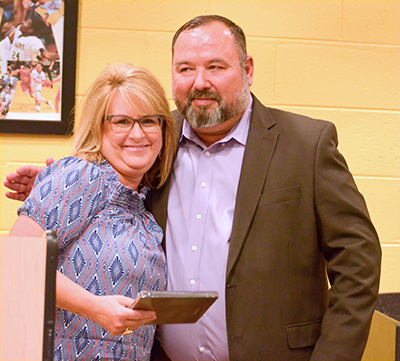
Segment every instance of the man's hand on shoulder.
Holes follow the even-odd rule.
[[[29,195],[32,189],[36,176],[46,167],[40,167],[28,165],[21,167],[17,169],[15,173],[8,174],[4,183],[5,187],[11,190],[5,193],[6,197],[15,200],[24,201]],[[46,160],[46,166],[51,165],[54,161],[52,157],[48,157]]]

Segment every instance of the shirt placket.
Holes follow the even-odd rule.
[[[214,159],[213,154],[209,149],[205,149],[200,153],[197,172],[195,179],[194,193],[192,197],[193,201],[191,209],[191,213],[190,224],[188,233],[187,254],[187,263],[188,269],[186,273],[186,280],[189,290],[196,291],[200,291],[200,258],[204,236],[205,227],[207,219],[210,192],[210,188]]]
[[[195,179],[194,193],[192,199],[194,200],[191,209],[191,219],[188,234],[187,251],[187,268],[186,276],[187,288],[191,291],[206,291],[201,289],[200,260],[204,239],[204,234],[206,226],[209,203],[210,191],[210,187],[212,175],[214,159],[213,153],[208,148],[201,151],[198,161],[198,167]],[[197,353],[196,358],[199,360],[209,357],[207,341],[205,332],[197,332],[195,338]],[[198,331],[204,328],[197,328]],[[202,322],[201,318],[198,322]]]

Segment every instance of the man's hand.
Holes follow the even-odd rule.
[[[27,165],[17,169],[15,173],[8,174],[4,182],[4,186],[14,192],[9,191],[5,193],[6,197],[15,200],[24,201],[29,195],[32,189],[36,176],[46,167],[39,167]],[[48,157],[46,160],[46,166],[51,165],[54,161],[52,157]]]
[[[59,60],[59,54],[55,52],[50,52],[45,50],[41,50],[41,56],[51,61],[54,61]]]

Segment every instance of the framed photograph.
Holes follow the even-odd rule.
[[[0,44],[0,132],[7,133],[56,134],[69,134],[72,129],[73,116],[72,112],[75,102],[76,50],[77,32],[78,0],[0,0],[0,17],[1,21]]]

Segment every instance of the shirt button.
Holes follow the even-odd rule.
[[[202,354],[205,350],[205,348],[204,347],[200,347],[199,350]]]
[[[197,214],[196,217],[199,221],[200,220],[202,216],[201,214]]]
[[[191,281],[190,279],[190,283],[189,281],[190,285],[195,285],[196,281],[192,279]]]
[[[205,154],[207,157],[210,156],[211,153],[208,151],[206,151]]]
[[[201,182],[201,184],[200,184],[202,188],[205,188],[206,187],[206,183],[205,182]]]
[[[226,144],[227,143],[221,143],[221,145],[223,148]]]
[[[196,251],[197,249],[197,247],[196,246],[192,246],[191,250],[192,248],[192,251]]]

